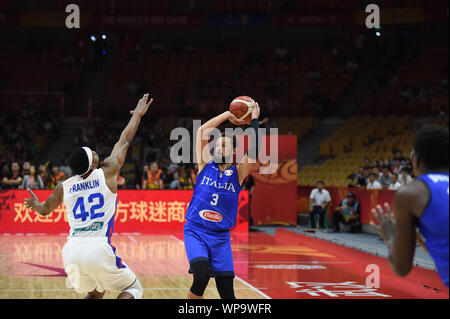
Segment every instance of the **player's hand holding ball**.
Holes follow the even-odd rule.
[[[235,125],[239,126],[245,124],[245,121],[243,120],[238,119],[232,112],[228,111],[229,117],[229,121]]]
[[[229,119],[233,124],[238,125],[248,124],[253,118],[258,118],[260,113],[258,104],[251,98],[247,96],[239,96],[232,101],[229,108],[229,113],[231,114]]]
[[[252,120],[254,119],[258,119],[260,114],[260,108],[258,103],[256,102],[255,101],[255,105],[253,109],[251,118]]]

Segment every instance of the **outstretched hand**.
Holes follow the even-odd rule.
[[[141,116],[141,117],[144,116],[147,111],[149,107],[152,103],[153,102],[153,98],[150,99],[150,101],[148,101],[149,96],[148,92],[147,94],[144,94],[143,97],[139,100],[137,105],[135,109],[129,112],[132,114],[137,114]]]
[[[372,209],[372,213],[377,223],[376,225],[372,220],[370,224],[380,235],[385,243],[389,244],[392,239],[393,239],[394,233],[395,222],[391,212],[391,209],[388,203],[384,203],[384,209],[378,204],[376,209]]]
[[[30,208],[34,210],[35,210],[36,206],[39,204],[39,200],[37,196],[28,188],[27,189],[27,190],[31,196],[31,198],[28,198],[24,199],[26,208]]]

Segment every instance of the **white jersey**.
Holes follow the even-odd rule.
[[[105,176],[102,168],[93,170],[86,180],[77,175],[63,181],[63,197],[66,208],[67,217],[70,227],[70,233],[68,238],[75,237],[106,237],[109,239],[112,234],[112,230],[117,202],[117,195],[110,190],[106,183]]]

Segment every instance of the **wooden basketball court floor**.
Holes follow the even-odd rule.
[[[404,278],[395,277],[385,259],[279,228],[274,236],[258,232],[232,233],[232,244],[236,275],[235,290],[237,299],[264,299],[268,298],[285,299],[361,298],[380,299],[403,298],[449,298],[448,290],[441,282],[436,272],[416,267]],[[66,240],[66,234],[5,234],[0,236],[0,299],[84,298],[65,285],[66,276],[62,264],[61,250]],[[138,276],[144,289],[143,298],[156,299],[185,299],[192,281],[192,275],[188,275],[188,263],[185,252],[182,233],[123,234],[113,234],[112,243],[117,249],[116,253]],[[379,268],[379,285],[375,287],[367,285],[368,264]],[[219,298],[213,278],[205,291],[205,299]],[[118,292],[107,292],[104,298],[115,298]]]

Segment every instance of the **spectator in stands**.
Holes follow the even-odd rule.
[[[403,167],[401,164],[401,163],[399,159],[395,159],[394,161],[394,165],[392,167],[391,172],[394,174],[401,174],[401,171]]]
[[[364,167],[363,173],[364,181],[364,185],[361,184],[361,186],[366,186],[369,179],[370,174],[371,172],[371,168],[369,167]]]
[[[396,151],[394,156],[393,161],[398,160],[399,160],[401,165],[405,165],[406,164],[406,160],[404,156],[403,157],[400,151]]]
[[[29,174],[25,175],[24,177],[20,188],[23,189],[44,189],[44,184],[42,178],[37,174],[36,169],[34,165],[31,165],[29,169]]]
[[[347,198],[344,199],[336,209],[333,214],[334,225],[333,232],[339,232],[340,228],[339,222],[349,226],[350,226],[350,232],[359,232],[361,227],[360,220],[360,212],[359,208],[360,206],[358,202],[356,201],[356,197],[354,193],[350,192],[347,194]]]
[[[180,172],[180,179],[183,189],[193,189],[194,184],[191,178],[187,173],[185,167],[181,167]]]
[[[60,169],[60,171],[64,173],[66,177],[68,177],[72,175],[72,170],[69,165],[67,157],[65,160],[64,158],[64,162],[59,169]]]
[[[47,186],[49,177],[47,172],[47,168],[49,164],[49,162],[45,163],[47,164],[43,164],[39,165],[38,173],[41,178],[42,182],[43,181],[45,189]]]
[[[117,185],[118,189],[125,189],[126,187],[126,181],[125,177],[121,176],[121,174],[119,174],[117,178]]]
[[[310,210],[309,219],[310,217],[310,223],[312,228],[316,228],[316,215],[319,215],[319,228],[324,228],[325,216],[328,208],[331,203],[331,197],[328,191],[324,187],[324,181],[318,181],[315,189],[313,189],[310,195],[310,202],[309,206]]]
[[[168,175],[169,174],[174,174],[178,169],[179,168],[177,164],[172,162],[171,161],[168,165],[167,170],[166,169]]]
[[[398,182],[402,185],[410,184],[413,180],[409,173],[409,169],[405,167],[401,170],[401,174],[398,179]]]
[[[4,163],[2,168],[1,175],[0,175],[2,182],[0,184],[0,189],[1,189],[5,188],[5,184],[4,186],[3,181],[4,178],[8,178],[9,175],[10,177],[10,169],[8,165],[8,164]]]
[[[166,167],[162,167],[163,173],[164,171],[163,178],[163,188],[165,189],[169,189],[170,187],[171,182],[172,182],[174,177],[174,173],[178,171],[170,171],[166,169],[164,168]]]
[[[49,175],[49,180],[47,184],[47,188],[52,189],[54,189],[58,183],[64,181],[65,177],[65,174],[59,170],[59,166],[57,165],[53,165],[51,172]]]
[[[378,182],[377,178],[378,178],[377,174],[373,173],[372,172],[369,176],[369,179],[366,186],[367,189],[382,189],[382,185]]]
[[[24,176],[29,175],[30,171],[31,163],[29,161],[25,161],[22,166],[22,177],[26,177]]]
[[[383,189],[387,189],[391,183],[391,174],[388,166],[383,166],[382,170],[382,174],[380,176],[378,180],[381,185]]]
[[[372,173],[376,175],[377,179],[379,179],[381,175],[381,173],[378,166],[374,166],[373,168],[372,166],[371,173]]]
[[[398,175],[397,173],[393,173],[391,176],[391,183],[388,188],[390,190],[396,190],[402,186],[403,185],[398,182]]]
[[[11,170],[12,171],[8,172],[5,170],[6,175],[4,176],[2,180],[3,188],[8,189],[18,189],[21,184],[23,179],[21,176],[19,163],[14,161],[11,165]]]
[[[174,172],[173,174],[173,178],[171,182],[170,181],[169,189],[173,190],[176,189],[183,189],[182,184],[180,180],[180,176],[178,172]]]
[[[145,172],[144,173],[144,179],[142,185],[142,189],[162,189],[164,188],[163,181],[164,177],[163,172],[158,166],[157,162],[152,162],[150,166],[150,169]]]
[[[405,164],[405,168],[407,169],[409,174],[412,176],[413,176],[413,172],[412,163],[410,159],[407,159]]]
[[[198,168],[198,164],[196,163],[195,163],[193,168],[191,168],[190,173],[191,179],[193,184],[195,185],[197,177]]]
[[[149,167],[146,163],[145,165],[143,165],[142,171],[139,172],[138,176],[140,176],[140,180],[138,183],[136,180],[136,189],[145,189],[147,188],[143,186],[145,182],[146,178],[145,180],[146,173],[149,169]]]
[[[357,187],[365,186],[366,184],[366,179],[368,176],[368,171],[366,167],[362,167],[362,165],[359,169],[358,173],[355,178],[355,183]]]

